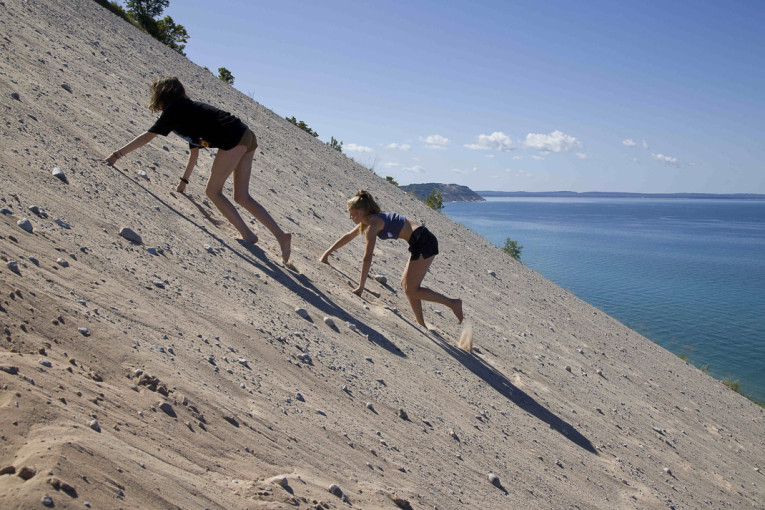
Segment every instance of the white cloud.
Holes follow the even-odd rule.
[[[344,147],[345,150],[349,152],[354,152],[369,153],[373,152],[373,149],[369,147],[359,145],[352,143],[350,143]]]
[[[545,160],[545,158],[541,156],[537,155],[533,155],[532,158],[532,159],[536,160],[541,161]]]
[[[478,136],[478,143],[474,144],[466,144],[465,147],[472,150],[493,150],[505,152],[510,151],[516,148],[516,144],[508,136],[501,132],[495,132],[490,135],[486,135],[482,134]]]
[[[525,145],[530,148],[534,148],[546,152],[553,152],[558,153],[577,149],[582,147],[581,142],[574,137],[557,130],[548,135],[543,134],[529,133],[526,138]]]
[[[419,165],[414,165],[416,166],[402,168],[404,169],[403,170],[413,173],[423,173],[425,168]]]
[[[650,148],[646,140],[642,140],[639,145],[635,140],[631,139],[626,139],[622,141],[622,144],[628,147],[637,147],[639,146],[646,150]]]
[[[392,143],[388,145],[387,144],[386,148],[391,149],[395,149],[404,151],[408,151],[412,148],[410,144],[404,144]]]
[[[398,163],[392,162],[388,162],[383,165],[384,168],[398,168],[400,165]]]
[[[658,154],[653,154],[652,152],[651,156],[653,159],[658,161],[663,162],[668,165],[678,166],[678,162],[677,158],[670,156],[664,155],[660,153]]]
[[[527,171],[514,169],[506,168],[505,171],[507,173],[515,176],[528,178],[532,177],[532,174],[528,172]]]
[[[451,170],[453,173],[461,174],[463,175],[469,173],[465,170],[463,170],[456,168],[455,168]]]
[[[450,144],[450,141],[446,138],[440,135],[431,135],[424,138],[420,136],[420,140],[426,144],[426,148],[432,149],[443,150]]]
[[[588,154],[582,153],[576,153],[576,157],[581,160],[585,160],[589,159],[587,155]]]
[[[512,157],[513,160],[522,160],[523,158],[522,156],[518,155]]]

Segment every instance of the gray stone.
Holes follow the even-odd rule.
[[[58,218],[53,221],[57,224],[57,225],[63,228],[68,230],[71,228],[69,224],[66,222]]]
[[[100,433],[101,431],[100,426],[97,420],[93,420],[89,422],[89,427],[93,430]]]
[[[56,263],[62,267],[69,267],[69,262],[66,260],[62,258],[58,258],[56,261]]]
[[[374,278],[374,280],[383,285],[387,284],[387,277],[383,275],[375,275]]]
[[[307,310],[303,308],[299,307],[298,306],[295,310],[295,311],[297,314],[305,319],[309,319],[309,315]]]
[[[497,487],[501,487],[501,483],[499,478],[496,474],[492,473],[488,473],[488,479],[491,484]]]
[[[67,83],[66,82],[61,84],[61,87],[65,90],[70,93],[72,93],[72,91],[71,86]]]
[[[39,364],[48,368],[51,368],[52,366],[52,365],[51,361],[45,358],[44,358],[39,361]]]
[[[7,262],[7,265],[8,269],[20,276],[22,276],[21,275],[18,262],[14,260],[12,260]]]
[[[33,231],[33,227],[31,222],[30,222],[28,218],[23,218],[17,221],[17,226],[23,230],[28,231],[26,232],[32,233]]]
[[[323,320],[326,325],[330,327],[335,327],[335,323],[333,319],[330,317],[324,317],[324,319]]]
[[[142,244],[142,240],[139,234],[138,234],[128,227],[123,227],[118,234],[132,243],[137,244]]]
[[[55,167],[52,171],[52,175],[64,183],[68,184],[68,180],[64,172],[59,167]]]

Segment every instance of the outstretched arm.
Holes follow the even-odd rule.
[[[180,183],[177,187],[177,191],[183,194],[187,183],[188,185],[188,180],[192,173],[198,158],[199,150],[198,146],[190,149],[189,159],[185,170],[183,175],[180,179]]]
[[[120,158],[132,151],[139,148],[148,143],[155,137],[158,136],[154,133],[151,133],[147,131],[133,139],[133,140],[118,150],[113,153],[103,161],[109,165],[112,165]]]
[[[365,253],[363,257],[359,283],[358,287],[352,292],[360,297],[363,292],[368,275],[370,269],[377,237],[377,233],[383,228],[383,220],[379,219],[379,221],[371,221],[365,232],[366,243],[365,248]]]
[[[327,249],[321,257],[319,261],[328,264],[328,258],[331,253],[337,250],[347,244],[354,239],[358,235],[359,231],[359,227],[357,226],[352,230],[340,237],[331,247]]]

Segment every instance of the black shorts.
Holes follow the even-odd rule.
[[[421,256],[426,259],[439,254],[437,237],[429,231],[426,227],[420,226],[413,231],[409,240],[409,250],[411,254],[410,260],[416,260]]]

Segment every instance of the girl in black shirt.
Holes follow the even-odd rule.
[[[233,172],[234,178],[234,201],[248,211],[274,235],[279,244],[284,264],[289,261],[291,246],[291,234],[283,231],[262,205],[252,198],[248,190],[254,152],[257,147],[256,136],[241,120],[229,113],[207,104],[190,100],[186,95],[184,87],[176,77],[157,79],[150,87],[151,95],[150,109],[155,112],[163,112],[153,126],[104,160],[107,164],[112,165],[121,157],[151,141],[157,135],[167,136],[170,132],[174,132],[189,142],[190,155],[185,171],[176,190],[183,193],[197,161],[200,147],[218,149],[206,188],[206,194],[221,212],[241,234],[243,241],[256,244],[258,238],[241,217],[236,208],[222,193],[225,182]]]

